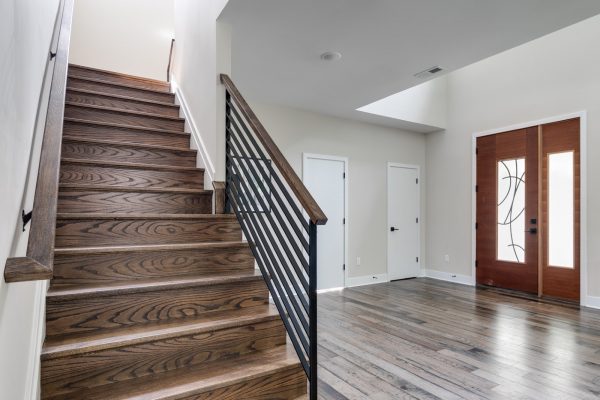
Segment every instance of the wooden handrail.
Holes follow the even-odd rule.
[[[55,54],[51,85],[38,171],[29,238],[25,257],[16,257],[7,259],[4,273],[5,281],[12,282],[52,279],[59,180],[63,123],[68,66],[68,61],[74,0],[63,0],[62,7],[59,11],[59,28],[57,48]]]
[[[169,56],[167,70],[167,82],[170,82],[171,74],[171,69],[173,53],[174,48],[175,40],[173,37],[171,40]]]
[[[317,225],[323,225],[327,222],[327,218],[319,206],[274,142],[258,118],[243,97],[229,76],[225,74],[220,74],[220,80],[226,88],[239,107],[240,111],[251,127],[285,180],[296,196],[312,222]]]

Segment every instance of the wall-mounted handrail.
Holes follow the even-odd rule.
[[[239,107],[239,111],[244,117],[258,138],[286,181],[297,197],[312,222],[318,225],[327,223],[327,218],[319,206],[274,142],[271,137],[238,90],[229,76],[225,74],[221,74],[220,78],[230,95]]]
[[[69,49],[73,10],[73,0],[63,0],[60,5],[57,26],[59,30],[56,50],[52,51],[54,66],[49,96],[48,108],[43,135],[39,166],[37,177],[29,237],[25,257],[16,257],[7,259],[4,274],[5,282],[44,280],[52,278],[56,221],[59,181],[62,136],[68,65]]]
[[[225,114],[226,118],[226,161],[225,210],[234,212],[255,258],[301,363],[308,377],[311,400],[317,400],[317,225],[326,223],[327,218],[289,164],[228,76],[220,75],[226,90]]]
[[[171,40],[169,55],[167,70],[167,82],[170,82],[171,74],[172,59],[173,55],[175,40],[173,37]]]

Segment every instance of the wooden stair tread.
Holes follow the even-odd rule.
[[[235,215],[231,214],[171,214],[159,213],[137,214],[107,213],[57,213],[57,220],[76,220],[91,219],[95,220],[102,219],[112,220],[125,219],[129,220],[133,219],[150,220],[157,219],[161,220],[180,219],[200,220],[204,219],[213,220],[236,220]]]
[[[65,136],[63,139],[63,143],[68,142],[82,143],[94,145],[111,145],[123,147],[129,147],[145,149],[163,150],[176,152],[181,153],[187,153],[192,155],[196,155],[198,151],[194,149],[184,149],[179,147],[171,146],[148,144],[140,143],[120,142],[112,140],[106,140],[93,138],[86,138],[70,136]]]
[[[101,73],[117,77],[145,82],[164,86],[166,92],[170,92],[170,86],[169,82],[151,78],[144,77],[128,74],[112,71],[107,70],[99,68],[70,63],[69,64],[69,72],[73,72],[73,69],[77,70],[80,69]]]
[[[108,283],[97,285],[89,285],[84,287],[68,288],[50,288],[47,294],[47,299],[54,301],[69,301],[94,297],[106,296],[167,290],[180,289],[194,287],[203,287],[231,283],[256,281],[263,279],[262,274],[256,270],[250,273],[241,273],[222,275],[199,277],[179,277],[145,280],[131,281],[127,283],[122,282]]]
[[[88,104],[84,104],[76,102],[70,101],[66,101],[65,105],[82,108],[98,110],[114,112],[145,117],[155,118],[180,122],[185,122],[185,119],[180,117],[167,116],[158,114],[119,108]]]
[[[125,83],[119,82],[114,82],[101,79],[72,75],[69,75],[68,78],[70,79],[74,79],[91,82],[120,87],[137,90],[151,93],[168,94],[173,94],[168,90],[160,90],[142,87],[134,85],[130,85]]]
[[[99,191],[122,192],[131,192],[154,193],[192,194],[201,194],[212,195],[213,190],[201,189],[177,188],[163,188],[143,187],[139,188],[135,187],[113,186],[88,184],[60,183],[59,189],[77,190],[86,191]]]
[[[41,355],[43,361],[50,359],[114,348],[186,335],[196,334],[272,320],[280,318],[276,307],[272,305],[259,306],[211,313],[201,316],[179,320],[159,321],[131,327],[116,329],[99,333],[50,337],[46,339]]]
[[[138,245],[116,246],[88,247],[79,247],[57,248],[55,250],[55,255],[93,254],[111,253],[132,252],[170,251],[194,249],[216,248],[239,247],[244,247],[248,246],[248,242],[238,241],[225,241],[221,242],[210,242],[183,244],[160,244]]]
[[[183,368],[117,383],[83,390],[48,398],[52,399],[73,400],[77,399],[96,400],[104,400],[108,398],[112,400],[151,400],[185,398],[223,388],[281,372],[301,369],[297,356],[286,346],[278,346],[274,348],[237,357],[224,361],[216,362],[209,368]]]
[[[162,129],[149,127],[143,127],[136,125],[131,125],[114,123],[110,122],[90,120],[76,118],[72,118],[66,117],[63,121],[89,125],[93,125],[123,129],[136,130],[149,132],[164,133],[178,135],[190,136],[190,133],[173,130]]]
[[[71,164],[88,165],[111,168],[115,167],[118,168],[139,169],[152,170],[175,171],[190,171],[197,172],[201,171],[204,172],[204,168],[195,167],[175,166],[163,165],[159,164],[139,163],[125,162],[89,160],[90,159],[82,159],[62,158],[60,163],[67,164]]]
[[[117,99],[123,100],[127,100],[168,107],[176,109],[180,109],[180,106],[176,104],[154,100],[139,98],[111,93],[102,91],[84,89],[73,87],[67,86],[67,91],[77,93],[88,95],[94,95],[107,97],[111,97]],[[75,78],[80,79],[79,76]]]

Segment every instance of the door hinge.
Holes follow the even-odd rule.
[[[343,223],[345,226],[346,221],[345,217],[344,219],[343,217]]]
[[[418,216],[416,219],[416,223],[419,223],[419,219]]]
[[[343,175],[343,179],[347,178],[346,177],[346,173],[344,171]]]
[[[478,224],[476,221],[475,226],[476,231],[478,228]]]
[[[475,154],[478,155],[478,148],[476,148]]]
[[[418,264],[419,260],[419,257],[416,257],[416,261]]]
[[[346,268],[346,266],[344,263],[343,265],[343,269],[345,272]]]
[[[478,185],[476,185],[475,188],[475,192],[478,192]]]
[[[419,180],[417,177],[416,179],[416,184],[420,183],[419,182]]]
[[[476,269],[478,266],[478,262],[479,261],[475,260],[475,265]]]

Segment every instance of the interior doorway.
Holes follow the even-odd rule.
[[[319,227],[317,238],[317,246],[318,250],[317,259],[317,290],[324,290],[341,288],[345,286],[346,243],[347,195],[347,159],[343,157],[304,153],[303,158],[303,181],[308,189],[328,218],[327,224]]]
[[[567,120],[537,125],[525,128],[478,137],[476,148],[476,282],[480,284],[534,293],[543,296],[580,301],[580,255],[581,193],[580,118],[572,118]]]
[[[419,167],[415,166],[393,163],[389,163],[387,175],[388,195],[387,203],[388,211],[388,223],[387,227],[388,243],[387,250],[388,276],[390,280],[406,279],[420,276],[420,201],[419,178]]]

